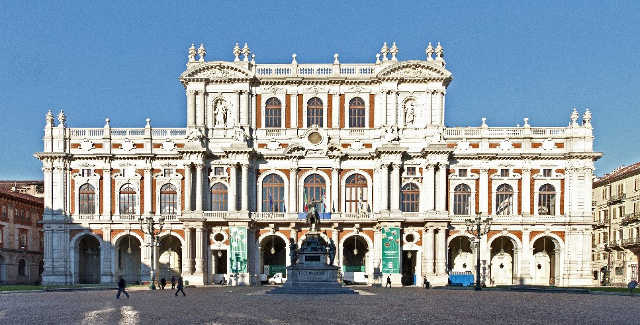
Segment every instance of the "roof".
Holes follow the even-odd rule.
[[[593,183],[593,188],[600,186],[605,185],[614,181],[622,179],[640,173],[640,162],[636,162],[636,163],[618,168],[598,179]]]
[[[12,191],[13,184],[0,184],[0,196],[8,196],[12,198],[23,200],[31,203],[40,205],[44,205],[44,199],[15,191]]]

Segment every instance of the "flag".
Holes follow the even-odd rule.
[[[307,192],[308,191],[304,190],[303,195],[303,210],[304,212],[308,212],[308,203]]]

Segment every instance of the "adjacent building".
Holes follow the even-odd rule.
[[[304,221],[306,211],[312,204],[320,211],[322,236],[326,242],[334,241],[338,249],[335,263],[346,277],[377,284],[390,273],[393,283],[421,284],[424,275],[435,285],[446,284],[450,275],[474,270],[476,250],[480,251],[483,277],[488,285],[527,283],[579,286],[592,284],[591,241],[591,194],[593,163],[602,154],[594,152],[590,111],[570,113],[567,126],[533,127],[526,117],[518,127],[489,127],[484,118],[478,127],[446,127],[444,118],[447,90],[453,75],[446,68],[443,47],[428,45],[424,59],[400,61],[396,44],[384,44],[372,63],[342,63],[337,53],[331,63],[309,64],[298,62],[295,53],[288,64],[258,64],[248,45],[234,47],[232,61],[207,61],[204,45],[188,49],[186,70],[178,77],[185,90],[185,128],[155,128],[148,118],[143,128],[115,128],[107,118],[103,128],[68,128],[64,112],[46,114],[43,151],[35,155],[43,164],[45,196],[44,228],[45,236],[44,283],[109,283],[122,276],[131,281],[148,281],[155,271],[161,278],[180,274],[192,283],[211,283],[226,277],[236,284],[256,283],[260,275],[284,271],[291,264],[289,248],[302,243],[310,227]],[[477,244],[466,230],[465,221],[478,215],[494,218],[489,232]],[[148,230],[140,221],[154,220],[157,246]]]
[[[593,244],[593,271],[594,281],[599,284],[606,284],[622,286],[626,286],[629,281],[634,280],[638,281],[638,254],[640,254],[640,162],[627,166],[621,167],[593,182],[593,215],[594,221]]]
[[[43,264],[43,237],[41,220],[43,215],[43,199],[26,193],[31,192],[36,195],[42,187],[42,182],[33,181],[0,181],[0,284],[31,284],[40,282]]]

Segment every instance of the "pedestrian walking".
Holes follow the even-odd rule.
[[[425,289],[429,289],[430,287],[430,282],[428,280],[426,275],[424,275],[423,280],[423,285]]]
[[[162,290],[164,290],[167,283],[166,279],[164,278],[165,277],[161,278],[160,282],[160,286]]]
[[[119,299],[121,293],[124,293],[129,300],[129,295],[126,290],[126,281],[122,278],[124,277],[120,277],[118,283],[118,291],[116,295],[116,299]]]
[[[176,279],[175,276],[172,276],[171,279],[171,285],[172,285],[171,289],[174,290],[175,290],[176,283]]]
[[[389,274],[386,281],[386,286],[384,287],[391,287],[391,281],[390,274]]]
[[[175,292],[175,296],[179,295],[178,294],[178,292],[182,292],[183,296],[187,296],[186,295],[183,289],[184,289],[183,277],[179,277],[177,283],[177,291]]]

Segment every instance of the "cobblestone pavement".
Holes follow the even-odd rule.
[[[364,324],[455,323],[551,323],[612,323],[621,324],[638,322],[638,315],[634,308],[640,303],[640,297],[553,293],[533,293],[523,292],[452,290],[408,288],[360,288],[361,295],[267,295],[264,287],[216,287],[212,288],[188,288],[186,297],[175,297],[172,291],[132,291],[130,299],[115,300],[115,291],[91,291],[0,294],[0,324],[190,324],[195,323],[218,324],[347,324],[360,323]]]

